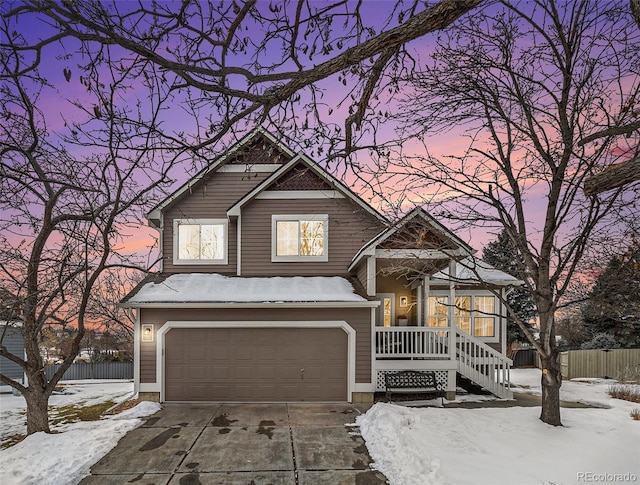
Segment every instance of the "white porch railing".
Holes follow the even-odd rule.
[[[510,400],[513,396],[510,387],[510,368],[513,361],[476,338],[466,333],[456,329],[456,351],[458,372],[499,397]]]
[[[448,348],[449,334],[449,329],[445,328],[425,327],[375,327],[375,354],[376,358],[421,358],[450,359]]]
[[[456,348],[455,353],[458,372],[497,396],[506,399],[512,398],[512,392],[510,388],[510,370],[512,363],[510,359],[478,339],[456,328],[455,335]],[[441,327],[375,327],[375,359],[425,359],[450,360],[452,356],[449,351],[449,343],[450,329]]]

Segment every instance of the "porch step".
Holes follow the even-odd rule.
[[[491,395],[492,393],[470,379],[458,372],[456,374],[456,385],[461,388],[465,390],[471,394],[482,395]]]

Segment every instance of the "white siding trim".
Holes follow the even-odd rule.
[[[140,321],[140,309],[131,309],[127,311],[135,312],[134,331],[134,359],[133,366],[134,388],[134,393],[138,393],[140,390],[140,345],[141,340],[140,337],[141,322]]]
[[[254,199],[281,200],[310,199],[332,199],[345,198],[343,194],[335,190],[290,190],[286,191],[270,190],[265,190],[257,195]]]
[[[354,387],[354,391],[352,392],[375,392],[376,388],[374,383],[356,383]]]
[[[379,258],[393,258],[395,259],[400,258],[433,259],[450,259],[456,256],[462,256],[466,254],[464,251],[458,249],[456,250],[449,250],[445,251],[437,250],[404,249],[403,249],[375,249],[375,256]]]
[[[160,393],[160,387],[159,383],[155,382],[157,383],[141,383],[140,382],[139,387],[137,392],[153,392]]]
[[[280,321],[234,321],[230,322],[220,321],[167,321],[156,333],[156,386],[159,386],[160,402],[165,402],[165,377],[164,373],[165,365],[165,334],[173,328],[341,328],[347,335],[348,354],[347,359],[347,400],[351,402],[355,386],[356,364],[356,330],[345,321],[289,321],[284,324]],[[151,392],[159,392],[155,390]]]
[[[220,167],[216,172],[225,173],[269,173],[274,172],[282,166],[282,164],[230,164]]]
[[[242,233],[241,228],[241,215],[239,215],[236,220],[237,238],[237,248],[236,252],[237,268],[237,276],[241,276],[241,248],[242,244],[241,237]]]

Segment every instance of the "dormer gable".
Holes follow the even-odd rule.
[[[265,189],[268,191],[305,191],[313,190],[328,191],[335,188],[303,163],[299,163],[290,170]]]
[[[364,257],[375,256],[386,258],[442,258],[443,261],[452,258],[459,259],[472,255],[475,250],[428,214],[423,208],[416,207],[404,217],[384,230],[363,246],[354,257],[348,271],[353,270]]]
[[[209,180],[217,172],[265,172],[269,173],[277,170],[280,166],[289,162],[295,155],[293,151],[268,132],[262,128],[258,128],[244,137],[228,150],[224,152],[216,158],[206,167],[186,182],[152,209],[146,216],[150,226],[159,229],[161,220],[161,213],[165,211],[180,200],[183,196],[192,193]]]
[[[298,195],[303,192],[322,192],[324,197],[331,198],[346,198],[387,226],[388,222],[384,217],[336,178],[321,168],[312,160],[304,154],[299,154],[282,166],[229,208],[227,212],[228,217],[236,217],[240,215],[243,206],[255,199],[261,197],[267,197],[275,192],[292,192]]]

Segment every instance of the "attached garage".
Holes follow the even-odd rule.
[[[229,401],[242,402],[315,401],[348,401],[349,361],[349,336],[345,329],[338,326],[327,327],[317,326],[293,326],[289,322],[275,327],[273,323],[269,327],[231,326],[199,327],[177,326],[164,331],[164,401]]]

